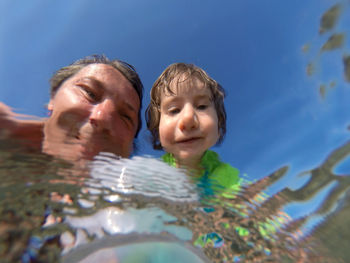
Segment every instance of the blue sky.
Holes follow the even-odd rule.
[[[322,35],[318,33],[320,17],[326,10],[339,1],[327,0],[293,1],[268,0],[264,1],[228,0],[217,1],[209,0],[179,0],[175,1],[147,0],[73,0],[48,1],[42,0],[21,1],[17,0],[1,0],[0,5],[0,100],[13,107],[19,112],[41,116],[46,116],[45,104],[49,101],[49,79],[54,71],[84,56],[92,54],[104,54],[111,58],[119,58],[135,66],[141,77],[145,87],[144,110],[149,100],[149,91],[154,81],[169,64],[176,62],[194,63],[204,69],[226,89],[228,95],[225,102],[228,115],[227,135],[223,144],[215,149],[225,160],[253,178],[259,178],[286,164],[291,165],[290,176],[285,179],[289,184],[298,172],[314,168],[334,149],[348,140],[350,84],[343,81],[342,54],[350,53],[348,38],[343,48],[320,55],[319,50],[332,32]],[[148,140],[148,133],[144,128],[138,139],[139,153],[160,156],[161,152],[152,150]],[[347,6],[333,32],[347,32],[350,24]],[[322,99],[318,91],[321,84],[329,84],[334,79],[337,85]],[[310,62],[316,62],[316,73],[309,78],[306,74],[306,65]],[[309,43],[309,53],[302,52],[302,46]]]

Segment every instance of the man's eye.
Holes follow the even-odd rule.
[[[126,114],[121,114],[121,116],[125,123],[130,126],[134,126],[134,120],[130,115]]]
[[[80,87],[88,97],[90,99],[94,101],[97,101],[99,99],[97,94],[92,90],[89,88],[85,86],[80,86]]]
[[[90,90],[86,90],[87,95],[93,100],[95,101],[98,100],[98,96],[92,91]]]
[[[132,119],[129,115],[125,114],[123,114],[122,117],[127,120],[130,121],[132,121]]]

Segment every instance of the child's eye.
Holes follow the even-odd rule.
[[[204,110],[208,108],[208,105],[204,104],[200,104],[202,105],[198,105],[197,108],[197,109],[202,110]]]
[[[168,112],[170,115],[174,115],[180,112],[180,109],[178,108],[170,108],[168,111]]]

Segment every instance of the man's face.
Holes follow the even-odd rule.
[[[45,124],[43,150],[45,152],[68,160],[91,159],[100,152],[110,152],[123,157],[129,157],[132,151],[133,140],[138,127],[138,112],[140,108],[140,103],[138,95],[129,81],[117,70],[110,65],[100,64],[92,64],[85,67],[62,84],[48,104],[48,109],[53,112]]]

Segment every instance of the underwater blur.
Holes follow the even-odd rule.
[[[332,152],[318,167],[304,172],[311,177],[305,184],[294,190],[287,187],[270,196],[263,192],[270,186],[277,183],[289,170],[285,166],[255,182],[243,182],[239,188],[230,192],[217,190],[207,195],[207,189],[214,186],[215,182],[204,185],[194,184],[184,172],[168,166],[159,160],[148,157],[134,157],[130,159],[121,159],[109,154],[101,154],[83,167],[64,162],[42,154],[24,154],[13,149],[1,152],[1,199],[0,204],[1,236],[1,262],[94,262],[98,261],[111,262],[345,262],[349,256],[348,243],[350,236],[348,227],[350,197],[349,193],[350,181],[348,175],[334,174],[334,168],[342,163],[350,151],[350,144],[346,143]],[[285,212],[285,208],[293,204],[304,215],[295,217]],[[321,201],[317,208],[304,206],[307,202],[314,199]]]
[[[274,134],[288,134],[283,141],[278,135],[266,151],[250,131],[244,131],[247,141],[236,142],[236,147],[224,145],[223,156],[233,156],[235,166],[241,171],[241,181],[238,188],[228,192],[215,187],[215,182],[198,183],[182,170],[170,167],[155,157],[134,155],[131,159],[124,159],[103,152],[93,160],[82,164],[73,164],[44,154],[24,152],[17,144],[7,140],[0,140],[0,262],[7,262],[161,262],[348,262],[350,237],[350,189],[349,164],[350,144],[349,140],[350,58],[348,35],[349,17],[349,1],[319,1],[327,7],[313,19],[318,22],[317,32],[300,49],[304,66],[301,70],[306,78],[304,82],[295,80],[296,89],[271,89],[277,94],[265,94],[270,107],[247,120],[253,122],[264,115],[271,113],[271,119],[288,108],[289,118],[274,122],[263,129]],[[300,93],[302,105],[310,103],[310,114],[319,121],[312,130],[305,126],[305,111],[296,116],[298,103],[292,106],[281,98],[292,97],[294,93]],[[300,90],[300,86],[307,88],[317,86],[318,107]],[[235,114],[243,119],[251,112],[243,113],[244,106],[236,102]],[[261,93],[246,95],[259,106],[258,100]],[[238,134],[231,121],[228,125],[228,133]],[[286,85],[278,75],[266,77]],[[243,147],[251,147],[249,157],[244,154]],[[231,119],[235,112],[228,106],[228,115]],[[288,152],[288,148],[293,148],[298,157]],[[272,50],[267,59],[275,58]],[[243,126],[244,121],[234,123]],[[256,130],[262,127],[256,122]],[[269,109],[281,111],[272,113]]]

